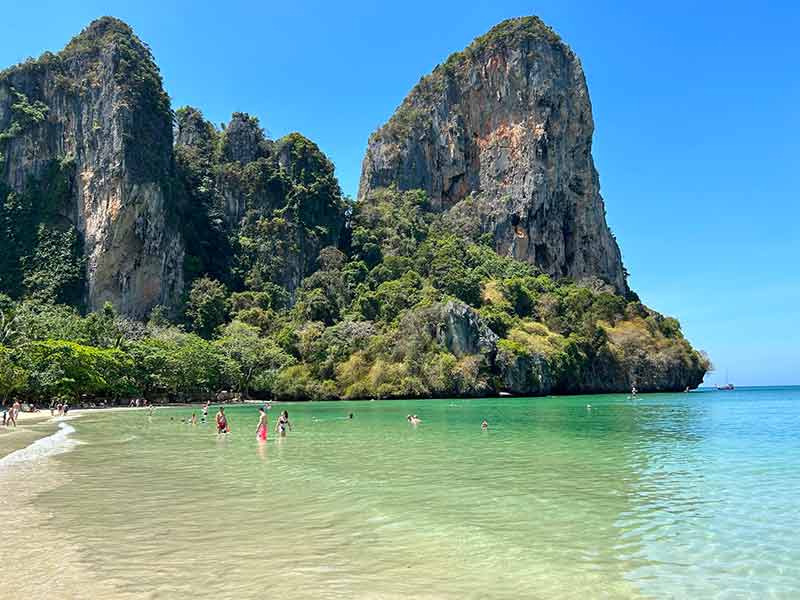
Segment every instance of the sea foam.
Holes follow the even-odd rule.
[[[0,470],[15,465],[58,454],[68,451],[76,445],[77,441],[69,436],[76,431],[69,423],[61,422],[59,425],[59,430],[49,436],[37,440],[28,446],[13,452],[0,459]]]

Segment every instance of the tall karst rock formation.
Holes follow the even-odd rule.
[[[606,223],[604,206],[591,153],[594,126],[588,91],[579,59],[549,27],[536,17],[509,19],[475,40],[465,51],[454,54],[416,85],[389,121],[371,136],[362,169],[359,197],[363,198],[374,189],[395,185],[402,190],[421,188],[427,192],[434,209],[448,212],[447,219],[454,227],[473,235],[491,234],[498,252],[532,263],[554,277],[570,277],[578,281],[603,281],[622,294],[628,291],[620,250]]]
[[[334,166],[314,142],[295,132],[276,140],[267,138],[256,117],[236,111],[227,125],[218,131],[196,108],[184,107],[176,111],[175,155],[177,171],[187,200],[179,204],[186,241],[187,276],[206,273],[226,282],[232,288],[274,293],[280,287],[288,294],[281,303],[293,303],[304,278],[316,271],[319,252],[324,246],[338,246],[344,233],[347,207],[334,172]]]
[[[0,197],[4,196],[4,254],[0,284],[6,289],[24,288],[26,293],[51,295],[57,300],[83,303],[92,310],[111,300],[124,314],[139,317],[156,304],[172,305],[182,289],[183,247],[171,202],[172,163],[172,116],[169,101],[148,48],[119,20],[106,17],[94,22],[57,54],[48,53],[0,73]]]

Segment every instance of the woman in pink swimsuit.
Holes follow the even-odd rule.
[[[261,441],[265,441],[267,438],[267,417],[263,407],[259,409],[259,420],[256,433],[257,440]]]

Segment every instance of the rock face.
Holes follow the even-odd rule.
[[[219,224],[224,235],[231,241],[226,263],[214,269],[209,266],[222,252],[219,244],[204,244],[212,247],[210,256],[192,242],[195,236],[187,235],[187,256],[199,258],[205,272],[219,271],[218,278],[233,282],[233,288],[243,284],[249,289],[267,291],[276,285],[288,290],[290,303],[304,278],[316,270],[318,254],[325,246],[337,246],[345,229],[346,206],[331,162],[314,143],[296,132],[274,141],[265,136],[257,118],[241,112],[234,113],[229,123],[219,132],[203,118],[199,110],[187,106],[176,111],[177,120],[175,153],[179,177],[184,183],[188,199],[183,223],[189,223],[201,213],[207,214],[206,222],[197,223],[195,230],[211,231]]]
[[[518,395],[526,395],[537,396],[550,394],[553,390],[554,386],[548,362],[544,356],[535,354],[521,356],[501,351],[497,355],[497,366],[499,374],[499,390]]]
[[[474,309],[462,302],[450,300],[446,303],[434,306],[431,310],[435,313],[434,326],[434,338],[457,357],[473,354],[480,354],[491,363],[494,359],[498,337],[485,323]]]
[[[492,234],[497,252],[535,264],[553,277],[571,277],[578,281],[601,279],[622,294],[628,291],[620,250],[605,221],[605,210],[591,153],[593,126],[591,106],[582,67],[577,57],[557,35],[535,16],[505,21],[436,68],[411,91],[391,119],[370,138],[362,169],[359,198],[363,198],[373,189],[396,185],[400,190],[425,189],[435,210],[450,212],[452,226],[474,235]]]
[[[42,177],[53,163],[70,164],[69,201],[57,211],[76,228],[82,240],[85,259],[85,303],[93,310],[110,301],[124,314],[140,318],[156,304],[172,305],[182,289],[182,241],[172,221],[168,184],[172,174],[172,130],[169,100],[161,86],[161,78],[146,46],[136,37],[128,26],[113,18],[102,18],[92,23],[63,50],[3,71],[0,75],[0,182],[18,194],[24,194],[31,181]]]

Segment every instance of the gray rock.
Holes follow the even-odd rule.
[[[395,185],[402,190],[425,189],[435,210],[461,213],[461,224],[477,234],[491,232],[497,252],[533,263],[553,277],[600,278],[622,294],[628,291],[619,248],[605,221],[605,210],[591,153],[593,122],[590,100],[580,60],[555,33],[534,16],[505,21],[436,68],[411,91],[393,117],[370,138],[362,169],[359,198],[363,198],[373,189]]]
[[[497,355],[496,363],[499,374],[499,391],[503,391],[518,395],[528,395],[533,396],[546,395],[552,392],[554,384],[551,374],[549,365],[545,357],[537,354],[527,355],[517,355],[506,350],[500,349]]]
[[[466,355],[481,354],[491,363],[494,358],[498,337],[485,323],[474,309],[462,302],[453,299],[443,304],[436,305],[431,309],[437,317],[433,323],[433,334],[436,340],[456,356],[461,357]]]
[[[29,122],[0,146],[0,180],[18,192],[24,191],[30,178],[38,178],[53,161],[73,160],[75,167],[71,206],[64,207],[65,216],[76,228],[83,240],[86,262],[86,300],[89,308],[98,309],[109,300],[124,314],[141,318],[156,304],[171,306],[182,292],[183,242],[174,224],[169,221],[170,203],[166,185],[172,174],[172,129],[169,99],[163,91],[160,77],[149,51],[125,23],[106,17],[94,22],[57,55],[50,54],[0,72],[0,131],[9,132],[14,123],[14,101],[23,93],[29,102],[46,105],[46,119]]]
[[[237,161],[243,163],[249,163],[264,155],[266,141],[257,118],[241,112],[234,112],[231,120],[224,131],[223,155],[227,161]]]

